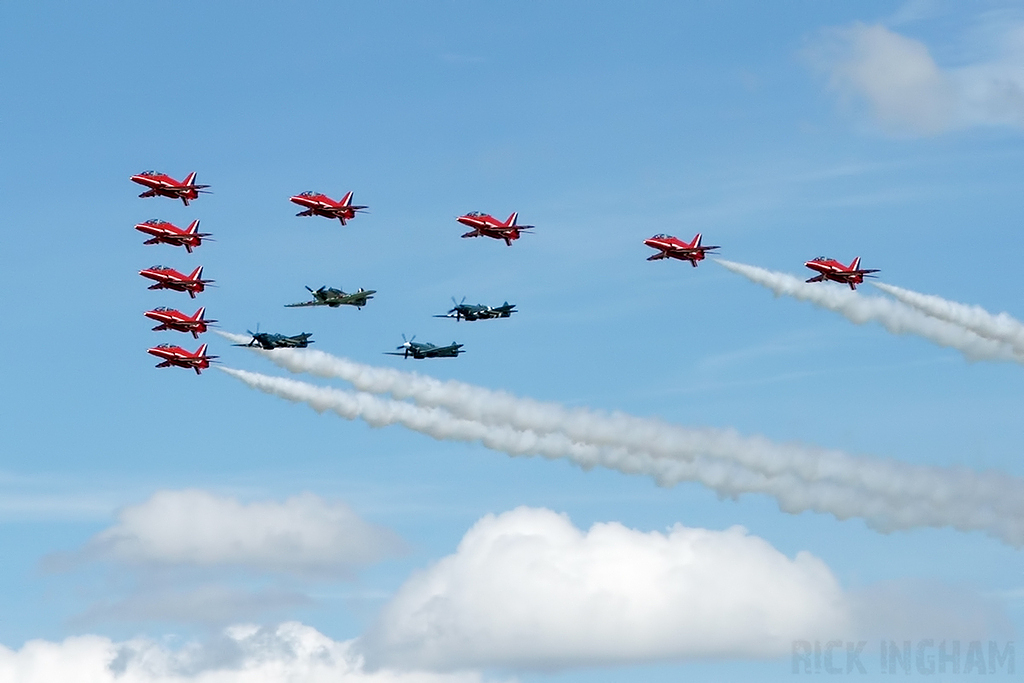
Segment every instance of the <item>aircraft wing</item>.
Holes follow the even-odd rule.
[[[299,307],[316,306],[327,305],[326,302],[312,301],[305,302],[289,304],[285,305],[285,307]]]
[[[461,345],[455,344],[441,347],[436,347],[428,351],[424,351],[424,355],[439,356],[457,356],[461,351]]]

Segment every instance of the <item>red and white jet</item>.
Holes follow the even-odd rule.
[[[705,246],[701,244],[702,234],[698,233],[689,244],[674,236],[663,234],[659,234],[644,240],[644,245],[660,250],[658,254],[648,257],[649,261],[671,258],[689,261],[693,267],[697,267],[697,262],[706,258],[706,252],[720,248],[719,246]]]
[[[175,366],[194,369],[197,375],[201,374],[201,370],[209,368],[212,360],[219,357],[206,355],[207,344],[203,344],[194,352],[189,352],[181,347],[170,344],[162,344],[155,347],[148,349],[148,353],[162,359],[162,362],[155,366],[159,368]]]
[[[353,219],[357,213],[367,209],[367,206],[352,205],[353,192],[349,192],[338,202],[321,193],[308,191],[291,197],[290,201],[307,209],[295,215],[298,216],[311,216],[316,215],[339,219],[342,225],[347,225],[347,221]]]
[[[879,269],[860,269],[860,257],[855,258],[850,265],[846,266],[834,259],[826,257],[819,257],[804,263],[806,267],[818,272],[819,274],[805,281],[809,282],[819,282],[827,280],[848,284],[853,291],[857,284],[862,284],[865,276],[872,277],[871,273],[879,272]]]
[[[164,307],[159,307],[144,313],[145,317],[161,323],[152,329],[154,331],[173,330],[181,332],[190,332],[197,340],[199,334],[206,332],[208,325],[218,321],[204,318],[205,307],[199,308],[192,316],[188,316],[175,309]]]
[[[157,265],[139,272],[140,275],[157,282],[148,289],[170,289],[178,291],[188,292],[191,298],[195,298],[196,293],[204,291],[205,285],[213,282],[213,280],[202,280],[203,267],[199,266],[189,275],[185,275],[171,268]]]
[[[188,252],[192,254],[193,248],[200,246],[204,237],[209,237],[211,233],[198,233],[199,220],[195,220],[185,229],[180,228],[168,222],[157,219],[151,219],[135,226],[136,230],[152,236],[152,239],[147,240],[143,243],[148,245],[162,243],[174,246],[184,246]]]
[[[473,229],[460,237],[466,238],[484,236],[504,240],[509,247],[513,240],[518,240],[521,232],[528,232],[535,227],[531,225],[517,225],[518,212],[512,213],[506,221],[502,222],[488,214],[474,211],[456,218],[458,222]]]
[[[132,181],[150,188],[138,196],[142,198],[162,196],[181,199],[187,207],[190,200],[195,200],[204,189],[210,185],[195,185],[196,172],[190,173],[184,180],[180,182],[165,174],[153,171],[145,171],[139,174],[131,176]]]

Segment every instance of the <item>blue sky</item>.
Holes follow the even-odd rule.
[[[251,6],[243,3],[94,6],[7,2],[0,9],[0,218],[6,227],[0,266],[4,294],[0,471],[0,645],[20,652],[26,641],[95,634],[116,643],[143,636],[158,643],[209,642],[231,624],[299,622],[340,643],[366,634],[407,583],[454,553],[478,521],[526,506],[566,514],[578,530],[613,521],[644,534],[681,525],[719,532],[738,524],[790,559],[803,550],[824,562],[845,594],[881,592],[907,622],[932,619],[950,640],[972,630],[949,614],[969,614],[1002,643],[1024,624],[1019,550],[980,533],[931,528],[880,534],[861,522],[813,513],[785,514],[768,495],[723,499],[696,483],[660,488],[649,478],[537,458],[511,458],[478,445],[436,441],[398,427],[370,428],[253,392],[224,374],[155,369],[146,347],[185,339],[151,331],[141,312],[161,304],[194,311],[184,294],[148,291],[136,271],[159,262],[186,271],[201,263],[217,285],[197,300],[225,330],[313,331],[317,350],[572,406],[611,410],[908,462],[1022,474],[1021,372],[1015,364],[975,362],[914,336],[898,336],[771,293],[715,265],[649,262],[642,239],[663,231],[688,239],[698,231],[728,259],[800,275],[803,261],[823,253],[880,269],[885,282],[1019,316],[1018,261],[1022,145],[1020,105],[985,100],[985,82],[1020,94],[1023,15],[1015,4],[895,3],[570,3]],[[253,558],[203,564],[88,550],[133,507],[186,488],[243,504],[280,504],[306,491],[402,538],[405,550],[309,573],[277,570]],[[768,656],[654,654],[617,665],[584,657],[567,666],[486,662],[465,675],[528,681],[781,679],[792,676],[787,650]],[[943,110],[899,79],[907,45],[918,46],[966,94]],[[166,198],[140,199],[128,176],[151,167],[181,178],[194,169],[213,192],[187,208]],[[519,217],[538,228],[508,248],[494,240],[461,240],[455,217],[472,209]],[[348,190],[371,209],[344,227],[321,218],[297,218],[287,197],[309,188],[338,197]],[[197,217],[215,239],[190,255],[163,245],[147,246],[131,226],[154,216],[182,225]],[[283,308],[322,284],[379,291],[362,311]],[[459,340],[468,352],[456,360],[414,362],[387,356],[404,334],[441,344]],[[488,304],[516,303],[520,312],[508,320],[462,323],[430,317],[448,310],[452,296]],[[266,360],[208,334],[224,365],[283,375]],[[214,593],[233,596],[215,616],[165,608]],[[805,638],[832,639],[825,626]]]

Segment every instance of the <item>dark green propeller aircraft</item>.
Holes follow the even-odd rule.
[[[510,317],[512,313],[516,312],[514,304],[510,304],[506,301],[502,306],[494,307],[478,304],[474,305],[470,304],[465,304],[465,296],[461,302],[456,302],[454,297],[452,297],[454,306],[450,311],[443,315],[435,315],[434,317],[454,318],[457,320],[464,319],[468,321],[473,321],[482,319],[505,318]]]
[[[312,333],[303,333],[292,336],[287,336],[274,333],[258,332],[254,333],[248,330],[248,334],[252,335],[252,340],[246,344],[234,344],[234,346],[241,346],[248,347],[259,346],[265,350],[269,350],[277,348],[305,348],[314,341],[309,339]]]
[[[390,355],[402,356],[406,358],[411,356],[415,359],[435,358],[446,357],[456,357],[461,353],[465,352],[461,350],[464,345],[454,342],[448,346],[439,347],[429,343],[419,342],[415,342],[415,335],[407,341],[404,334],[402,336],[404,343],[396,348],[402,353],[390,352],[385,352],[385,354]]]
[[[336,308],[342,305],[351,305],[361,309],[377,290],[365,290],[361,288],[355,293],[346,293],[340,289],[323,286],[315,291],[306,285],[306,289],[314,296],[312,301],[290,304],[285,307],[328,306]]]

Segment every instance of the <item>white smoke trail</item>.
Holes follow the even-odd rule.
[[[993,314],[979,306],[950,301],[937,296],[923,294],[884,283],[872,283],[901,302],[935,318],[958,325],[974,332],[983,337],[1011,345],[1020,354],[1024,354],[1024,323],[1005,312]]]
[[[288,400],[306,403],[318,411],[330,410],[348,419],[363,419],[374,427],[397,423],[440,440],[478,441],[489,448],[516,456],[536,453],[547,458],[566,458],[586,468],[598,465],[630,474],[647,474],[665,486],[684,481],[698,481],[724,496],[735,497],[743,493],[764,493],[776,498],[781,510],[795,514],[807,510],[829,513],[840,519],[863,517],[871,526],[886,531],[926,526],[937,527],[951,526],[962,531],[982,530],[1018,547],[1024,544],[1024,480],[997,473],[980,474],[966,470],[916,466],[820,452],[818,476],[809,476],[804,467],[787,468],[783,463],[774,463],[771,473],[744,466],[745,457],[727,459],[704,453],[689,453],[682,457],[664,457],[642,450],[576,441],[559,432],[543,434],[499,424],[487,424],[458,417],[443,408],[418,406],[400,401],[383,399],[361,392],[349,392],[243,371],[220,368],[250,386]],[[781,454],[789,448],[754,439],[747,445],[765,444]],[[813,457],[815,451],[804,449],[795,460]]]
[[[1005,343],[984,337],[960,325],[929,316],[906,304],[886,298],[864,296],[844,288],[807,283],[791,275],[771,271],[753,266],[717,259],[725,268],[769,289],[777,295],[787,295],[839,313],[856,324],[877,322],[894,334],[914,334],[940,345],[958,350],[971,360],[982,360],[1020,362],[1024,361],[1024,354]]]
[[[778,444],[761,437],[743,436],[733,430],[704,428],[685,428],[655,419],[578,408],[570,409],[556,403],[537,401],[456,381],[442,381],[415,373],[365,365],[319,351],[279,349],[260,354],[291,372],[343,379],[362,391],[411,400],[422,406],[443,408],[460,418],[491,425],[505,425],[539,434],[562,433],[574,442],[641,452],[650,456],[686,460],[700,458],[720,460],[766,476],[791,476],[807,481],[833,481],[896,500],[905,493],[905,487],[891,488],[891,480],[915,481],[920,489],[915,495],[933,495],[944,501],[947,494],[944,480],[927,477],[927,469],[909,477],[899,471],[899,464],[793,444]]]

